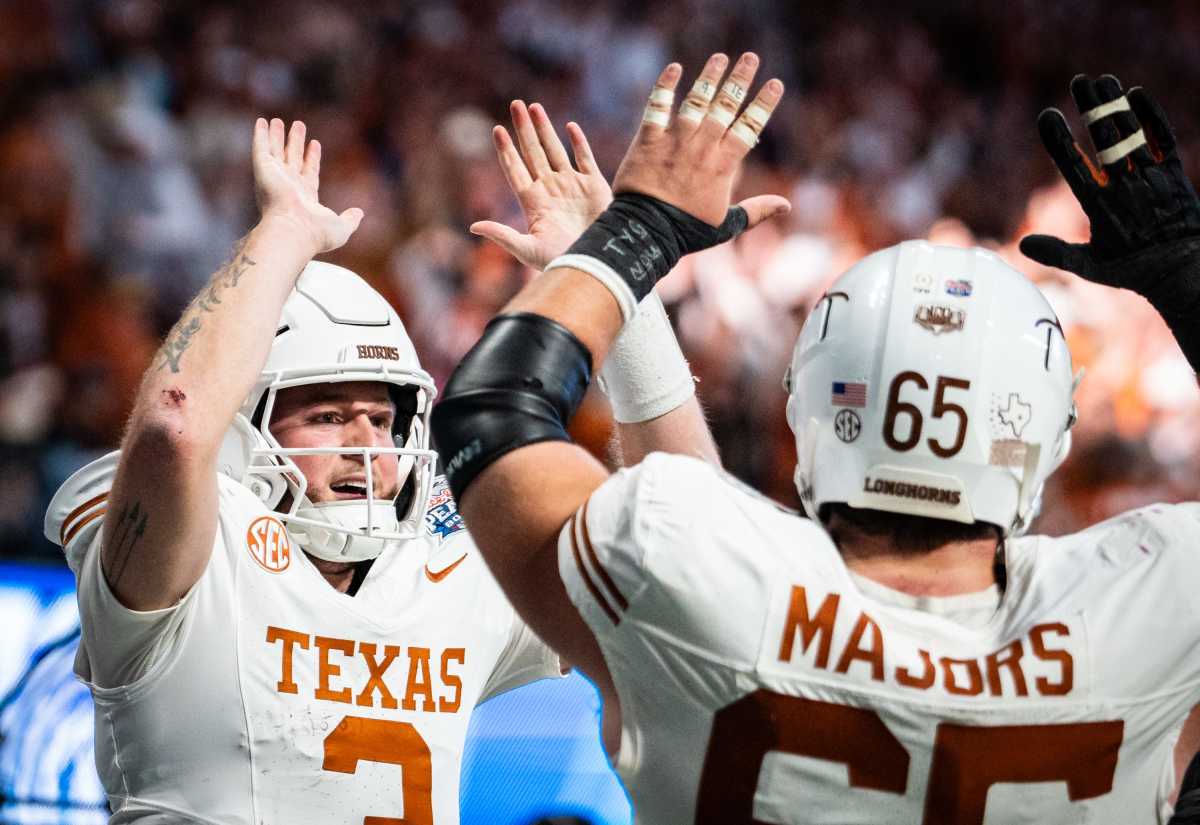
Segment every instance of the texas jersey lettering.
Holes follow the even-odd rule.
[[[1025,537],[1006,541],[1007,587],[952,597],[913,597],[850,573],[824,530],[729,482],[721,472],[695,459],[655,454],[635,469],[620,472],[595,492],[559,536],[559,566],[568,592],[600,642],[621,700],[623,732],[617,768],[628,783],[639,823],[979,825],[986,823],[1164,822],[1174,779],[1172,748],[1185,718],[1200,698],[1200,619],[1190,590],[1200,576],[1200,505],[1165,505],[1139,510],[1066,538]]]
[[[79,471],[56,496],[47,519],[47,533],[63,544],[78,580],[84,636],[75,670],[91,686],[97,709],[97,764],[114,812],[113,822],[164,821],[157,816],[230,824],[403,822],[413,825],[457,823],[460,764],[471,709],[486,696],[559,671],[557,658],[515,616],[476,553],[466,531],[434,531],[378,558],[354,598],[336,591],[319,574],[276,517],[246,488],[219,475],[220,517],[212,557],[202,578],[175,608],[145,614],[126,610],[109,593],[98,564],[100,525],[108,517],[106,496],[116,464],[114,454]],[[453,519],[453,501],[436,500],[431,527]]]

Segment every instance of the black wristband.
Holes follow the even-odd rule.
[[[634,306],[650,292],[659,279],[666,275],[683,256],[720,244],[736,236],[747,228],[748,216],[743,208],[737,206],[730,208],[721,226],[713,226],[677,208],[651,196],[633,193],[623,193],[616,196],[608,207],[558,261],[563,265],[573,265],[585,257],[597,261],[617,275],[632,292]]]

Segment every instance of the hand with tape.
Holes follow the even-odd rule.
[[[639,302],[682,256],[717,245],[771,217],[788,212],[790,203],[776,194],[751,197],[730,208],[733,179],[782,96],[784,86],[777,78],[767,81],[743,111],[759,62],[754,53],[745,53],[725,77],[729,59],[723,54],[712,55],[677,113],[672,116],[675,92],[683,71],[679,64],[668,65],[658,78],[643,115],[642,123],[617,173],[613,187],[616,198],[565,254],[546,267],[564,266],[587,272],[603,282],[615,296],[625,320],[630,320]]]
[[[714,228],[726,221],[734,178],[743,160],[755,144],[785,90],[781,81],[773,78],[763,85],[752,102],[742,111],[760,63],[757,55],[747,52],[740,57],[722,84],[729,58],[720,53],[710,57],[673,121],[669,113],[683,68],[672,63],[661,74],[651,94],[641,126],[619,168],[613,183],[614,193],[635,193],[650,196],[678,209]],[[788,209],[790,204],[780,196],[769,195],[750,198],[738,205],[746,212],[747,228]]]
[[[1091,221],[1091,240],[1085,244],[1072,244],[1050,235],[1031,235],[1021,239],[1020,250],[1034,261],[1076,273],[1087,280],[1134,291],[1148,299],[1166,320],[1193,368],[1200,367],[1200,240],[1200,200],[1182,168],[1171,127],[1159,105],[1140,87],[1125,92],[1116,76],[1104,75],[1095,80],[1080,74],[1071,82],[1071,94],[1097,151],[1098,165],[1092,162],[1076,142],[1060,110],[1046,108],[1038,118],[1038,129],[1045,147]]]
[[[522,101],[512,101],[510,110],[516,146],[504,126],[495,125],[492,135],[502,171],[523,212],[528,228],[526,234],[496,221],[479,221],[470,226],[470,232],[491,239],[524,264],[540,270],[569,247],[612,201],[611,188],[599,169],[582,129],[574,122],[567,123],[566,130],[575,160],[573,165],[544,108],[538,102],[528,106]]]
[[[481,221],[470,226],[470,232],[490,239],[525,264],[539,270],[567,249],[612,202],[612,192],[596,163],[583,130],[573,121],[566,126],[576,163],[572,164],[543,105],[514,101],[509,105],[516,145],[502,125],[494,127],[492,134],[502,171],[527,220],[527,234],[499,222]],[[599,373],[598,384],[610,400],[616,421],[621,424],[647,422],[674,410],[694,395],[694,384],[689,366],[680,348],[661,300],[653,291],[639,302],[637,312],[615,341]]]

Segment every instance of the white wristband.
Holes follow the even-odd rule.
[[[570,268],[585,272],[598,280],[610,291],[617,302],[625,324],[629,323],[637,311],[637,299],[634,292],[621,276],[604,262],[586,255],[576,254],[563,254],[549,262],[543,271],[547,272],[556,268]]]
[[[616,421],[623,424],[639,423],[659,417],[677,408],[695,394],[694,381],[689,366],[682,353],[661,300],[653,291],[638,304],[636,313],[626,322],[598,373],[598,385],[609,398]]]

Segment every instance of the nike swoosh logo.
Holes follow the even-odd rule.
[[[451,564],[440,571],[435,573],[429,570],[428,565],[425,566],[425,575],[429,581],[436,583],[440,582],[450,574],[460,563],[466,559],[467,555],[465,552],[461,557]]]

